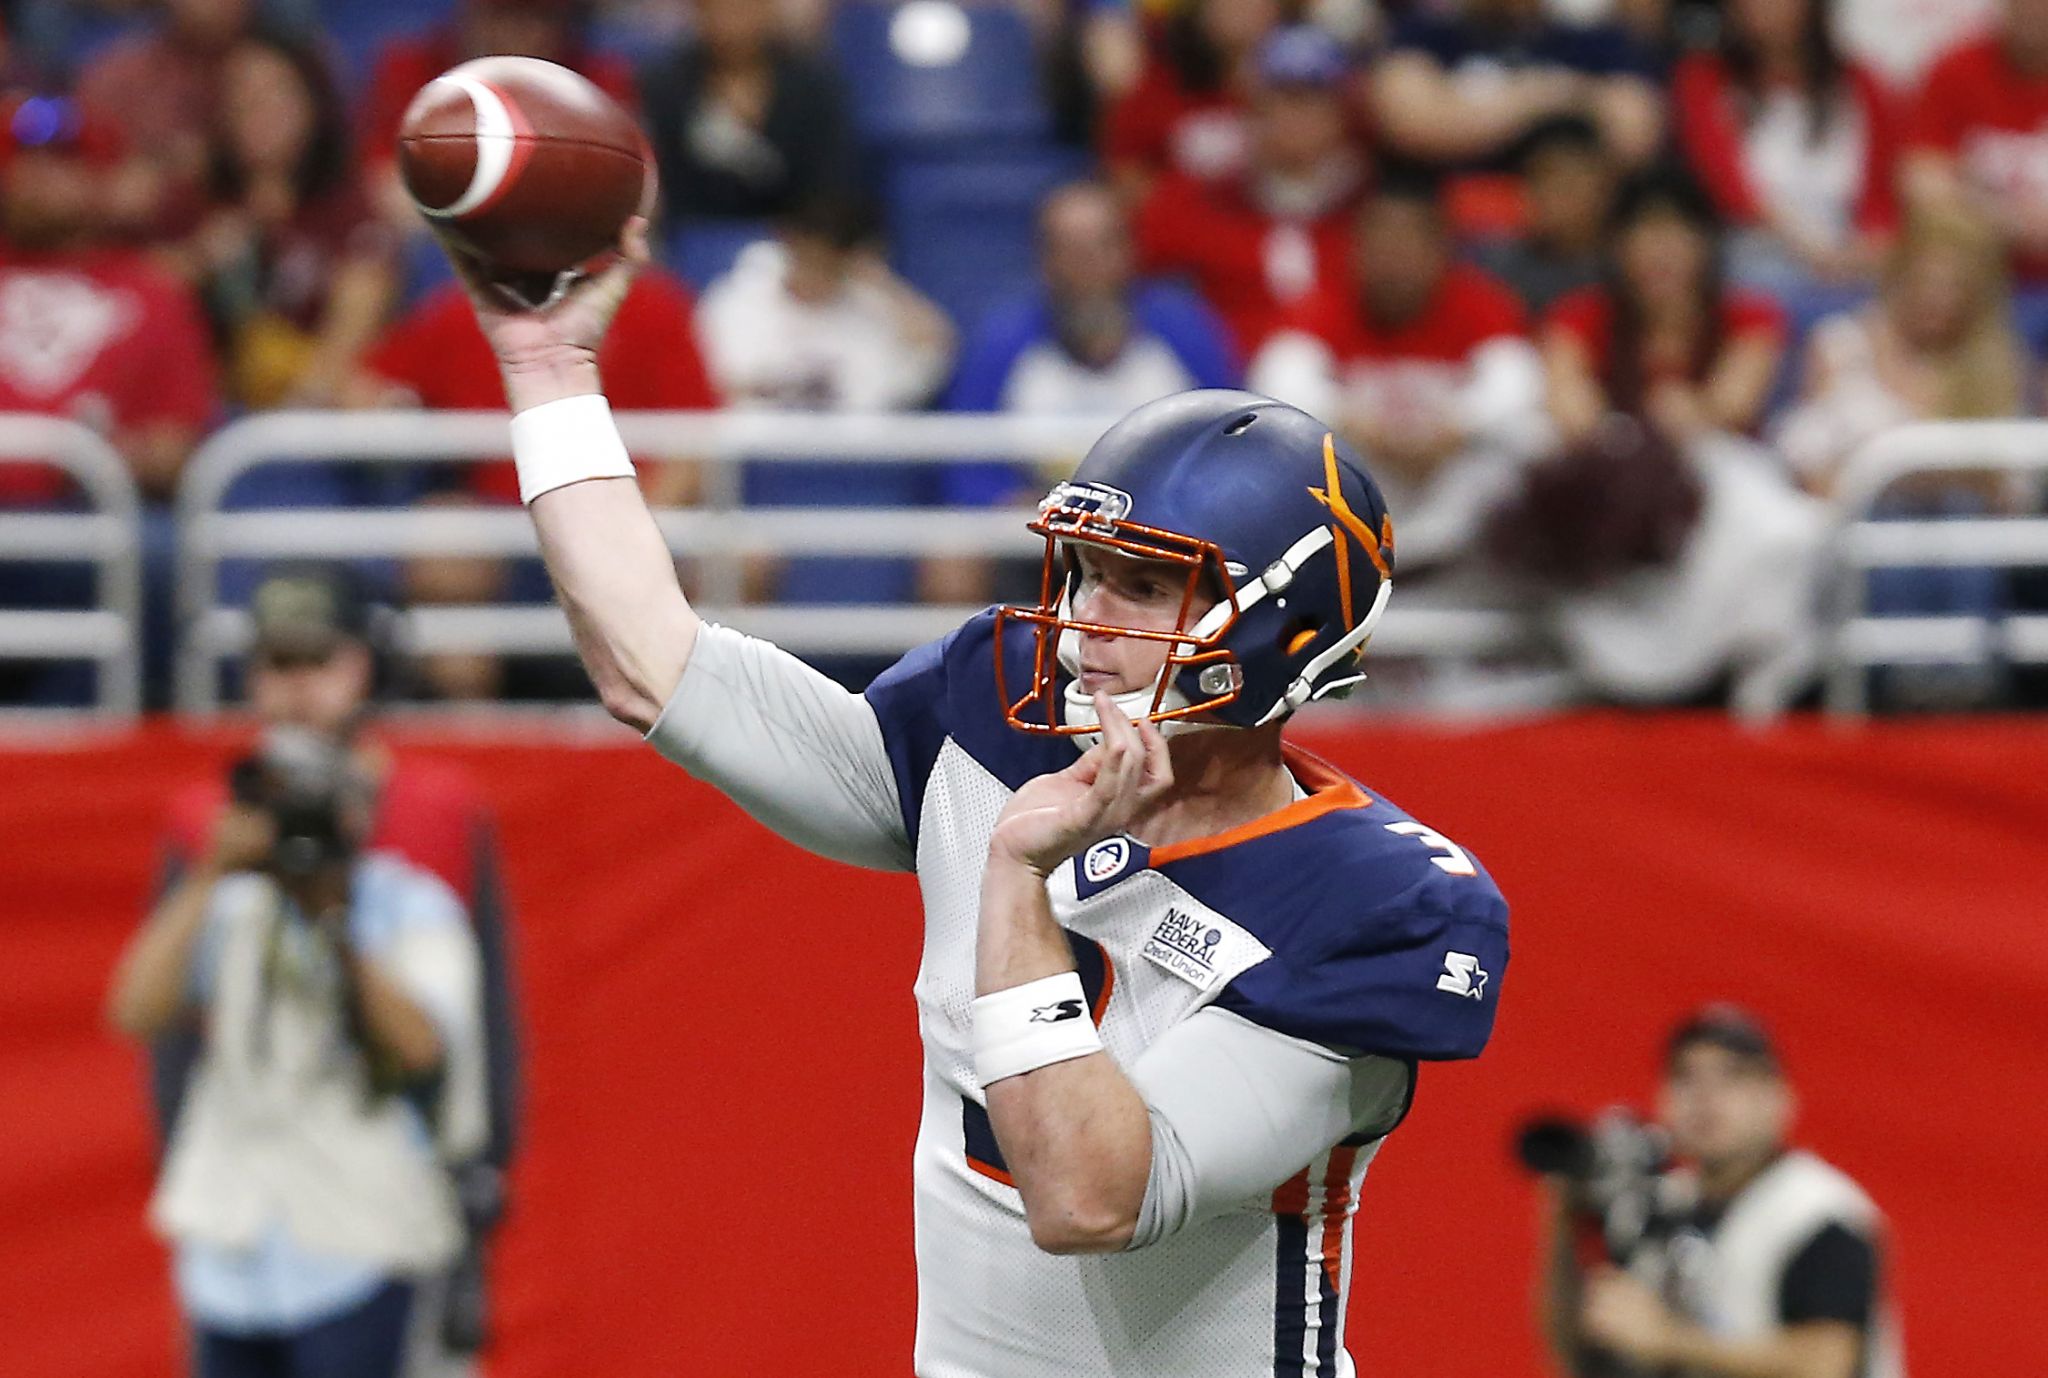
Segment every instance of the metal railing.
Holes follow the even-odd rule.
[[[76,481],[94,510],[0,510],[0,562],[88,562],[96,566],[98,591],[96,607],[74,609],[0,608],[0,660],[90,660],[96,664],[97,707],[105,714],[127,718],[139,713],[142,697],[142,553],[141,503],[125,462],[99,434],[75,422],[36,414],[0,413],[0,462],[43,464],[60,470]]]
[[[1838,484],[1830,552],[1834,562],[1824,600],[1825,704],[1837,715],[1860,716],[1869,712],[1869,671],[1878,666],[2001,662],[2048,664],[2048,614],[1872,615],[1868,610],[1868,574],[1883,569],[2048,567],[2048,518],[2033,514],[2038,502],[2021,504],[2026,515],[1967,517],[1893,515],[1879,511],[1882,500],[1903,480],[1985,472],[2038,482],[2048,478],[2048,421],[1923,422],[1888,431],[1867,442],[1848,463]]]
[[[835,415],[732,412],[621,412],[618,423],[629,448],[642,459],[685,457],[708,466],[704,505],[656,513],[670,549],[699,569],[706,617],[733,623],[801,655],[891,656],[943,634],[978,609],[957,606],[741,604],[736,600],[740,560],[755,555],[923,557],[933,555],[1034,556],[1041,548],[1016,509],[905,507],[739,507],[739,464],[832,462],[921,466],[976,461],[1073,464],[1115,419],[1000,415]],[[219,567],[227,559],[352,559],[428,555],[530,557],[538,552],[531,524],[520,509],[445,508],[223,511],[223,500],[237,477],[264,464],[321,461],[392,465],[497,461],[507,450],[506,417],[498,412],[284,413],[255,416],[222,430],[193,457],[181,488],[177,705],[197,714],[219,709],[220,662],[248,644],[247,615],[219,602]],[[537,655],[572,651],[567,621],[554,605],[421,606],[407,615],[403,639],[409,651]],[[1483,655],[1525,642],[1527,623],[1504,612],[1395,604],[1374,640],[1381,655]]]

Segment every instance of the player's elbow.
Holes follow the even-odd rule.
[[[1027,1220],[1034,1245],[1043,1252],[1056,1255],[1081,1255],[1119,1252],[1127,1248],[1135,1232],[1137,1221],[1131,1213],[1076,1200],[1067,1200],[1052,1206],[1035,1209],[1027,1201]]]
[[[661,706],[651,695],[620,672],[600,673],[593,671],[592,679],[601,704],[610,716],[644,735],[652,726],[660,714]]]

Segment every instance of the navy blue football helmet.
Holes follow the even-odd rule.
[[[1098,730],[1093,703],[1077,686],[1079,636],[1082,632],[1168,642],[1167,660],[1155,684],[1117,698],[1127,716],[1166,725],[1255,726],[1282,720],[1301,705],[1360,682],[1359,662],[1392,589],[1393,528],[1378,487],[1355,452],[1322,423],[1301,410],[1249,392],[1216,389],[1183,392],[1140,407],[1102,435],[1071,479],[1053,487],[1030,526],[1047,540],[1038,607],[1007,606],[997,611],[997,688],[1011,726],[1033,732],[1083,736]],[[1134,557],[1178,564],[1186,573],[1179,620],[1170,632],[1078,622],[1072,615],[1073,543],[1088,543]],[[1012,625],[1030,626],[1036,639],[1029,685],[1006,684],[1005,634]]]

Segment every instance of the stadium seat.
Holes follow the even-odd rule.
[[[971,330],[990,305],[1028,289],[1035,277],[1035,221],[1037,206],[1050,190],[1088,170],[1082,155],[1059,150],[1015,151],[1004,156],[939,157],[902,160],[887,176],[887,205],[892,256],[899,271],[946,310],[963,330]]]
[[[858,128],[870,146],[894,151],[1040,141],[1049,134],[1049,118],[1040,89],[1035,44],[1024,17],[1010,6],[954,3],[950,0],[911,0],[901,4],[848,0],[834,13],[832,32]]]
[[[772,234],[772,227],[767,221],[745,220],[683,219],[670,228],[662,246],[662,260],[696,292],[700,293],[713,281],[728,271],[744,248]]]
[[[378,51],[386,40],[400,33],[425,29],[441,21],[454,9],[454,0],[319,0],[319,25],[327,42],[340,62],[343,79],[353,89],[360,89],[368,82]]]

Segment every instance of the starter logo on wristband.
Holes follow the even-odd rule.
[[[1029,1022],[1036,1023],[1056,1023],[1081,1017],[1084,1012],[1083,1000],[1073,999],[1065,999],[1052,1004],[1036,1007],[1031,1011]]]

